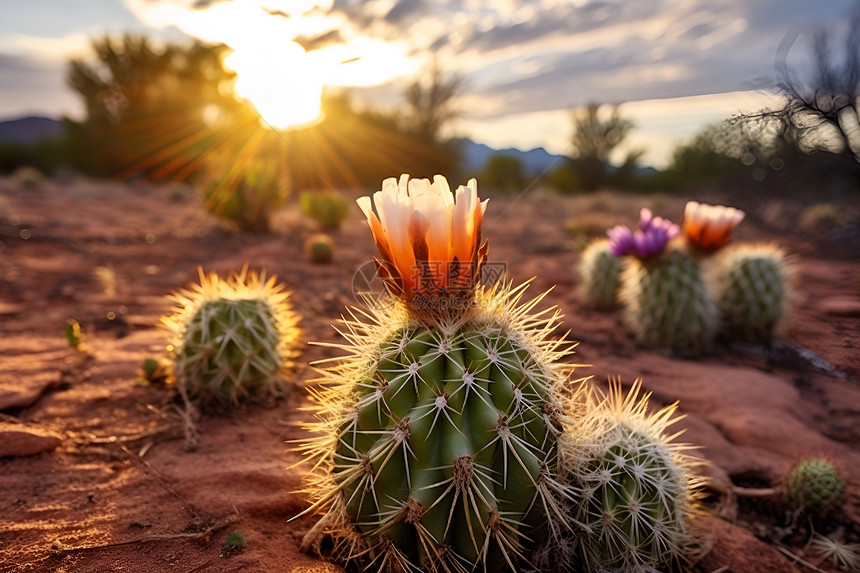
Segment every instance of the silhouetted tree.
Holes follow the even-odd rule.
[[[157,50],[146,37],[127,35],[119,39],[104,37],[91,42],[96,57],[90,60],[74,59],[68,64],[67,83],[82,99],[87,113],[85,120],[71,129],[71,135],[88,154],[90,170],[113,174],[138,172],[148,175],[187,177],[194,169],[183,169],[213,143],[217,136],[211,125],[213,119],[244,113],[249,114],[221,84],[232,81],[233,75],[222,68],[221,57],[225,46],[211,46],[196,42],[189,45],[169,44]]]
[[[611,152],[623,141],[634,126],[633,122],[620,116],[618,104],[613,105],[609,117],[601,113],[602,105],[590,102],[586,107],[573,110],[571,116],[573,125],[572,144],[573,156],[580,183],[587,190],[595,189],[605,182],[607,177],[607,166]]]
[[[444,74],[436,61],[428,74],[422,78],[417,79],[409,86],[404,94],[407,106],[405,119],[407,128],[429,141],[440,143],[440,132],[443,126],[458,115],[458,111],[454,105],[454,101],[459,94],[463,86],[463,78],[456,74]]]
[[[778,88],[786,100],[782,107],[762,114],[771,117],[781,119],[796,133],[796,142],[800,150],[807,152],[819,150],[850,153],[860,162],[860,122],[858,118],[858,98],[860,94],[860,2],[856,2],[851,14],[841,52],[834,47],[836,37],[831,30],[820,30],[813,34],[811,48],[811,67],[808,73],[800,74],[790,69],[787,61],[789,52],[798,36],[797,32],[786,37],[779,48],[777,59]]]

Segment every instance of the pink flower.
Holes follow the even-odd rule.
[[[643,208],[640,213],[640,222],[638,231],[631,231],[627,226],[619,225],[608,231],[610,251],[616,256],[622,257],[629,255],[633,255],[641,259],[648,259],[660,254],[671,239],[679,234],[679,228],[669,220],[654,216],[649,209]]]

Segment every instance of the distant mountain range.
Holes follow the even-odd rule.
[[[496,149],[484,144],[473,141],[467,138],[461,138],[454,141],[460,148],[463,154],[463,170],[468,173],[475,174],[482,171],[491,157],[500,155],[517,158],[522,162],[524,173],[531,175],[536,175],[551,170],[562,165],[566,157],[549,153],[544,148],[540,147],[525,151],[515,148]]]
[[[0,121],[0,143],[13,143],[26,144],[33,143],[62,135],[64,128],[62,122],[51,118],[34,116],[5,121]]]

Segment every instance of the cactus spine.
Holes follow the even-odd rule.
[[[642,260],[630,257],[621,277],[620,297],[625,309],[625,320],[639,344],[652,348],[668,348],[680,354],[695,355],[710,349],[719,327],[719,312],[704,282],[699,261],[682,246],[674,242],[661,254],[653,258]]]
[[[781,249],[768,245],[738,245],[719,254],[708,274],[712,292],[722,316],[722,330],[729,338],[749,342],[769,342],[778,333],[787,313],[790,284],[790,272]]]
[[[840,470],[830,461],[820,458],[809,458],[800,461],[790,470],[785,479],[783,486],[785,499],[790,509],[803,514],[810,514],[822,517],[839,507],[844,499],[846,492],[846,481]]]
[[[172,295],[175,311],[161,320],[171,332],[173,340],[168,348],[173,359],[178,388],[184,397],[205,406],[235,406],[247,400],[266,402],[283,394],[287,384],[284,375],[292,364],[295,343],[298,336],[297,318],[287,301],[289,294],[273,277],[266,279],[265,274],[249,273],[246,268],[224,280],[214,273],[207,275],[200,270],[200,284]]]
[[[589,306],[602,310],[608,310],[614,308],[617,303],[616,297],[621,269],[621,259],[612,254],[607,239],[592,241],[582,253],[579,269],[582,281],[581,286],[582,297]]]
[[[639,398],[640,385],[637,380],[625,398],[619,385],[613,385],[608,397],[596,402],[593,394],[589,394],[587,414],[574,424],[560,443],[563,475],[580,493],[573,516],[583,529],[578,538],[580,560],[587,571],[643,571],[684,560],[696,546],[687,529],[686,519],[692,512],[700,483],[690,470],[693,460],[683,453],[686,446],[674,443],[666,435],[666,428],[678,420],[675,414],[677,403],[652,414],[647,413],[649,394]]]
[[[385,264],[378,264],[393,296],[371,304],[369,311],[361,311],[367,320],[346,320],[344,356],[325,372],[322,389],[316,392],[316,437],[303,448],[318,470],[313,476],[310,490],[326,514],[306,539],[306,547],[327,532],[339,540],[340,558],[379,571],[520,571],[525,564],[537,540],[559,538],[569,519],[565,507],[572,494],[557,481],[557,441],[562,422],[561,388],[568,368],[559,361],[570,352],[569,344],[551,336],[560,318],[558,311],[534,312],[542,297],[522,303],[525,286],[480,287],[476,284],[487,246],[478,247],[482,209],[473,183],[458,190],[456,209],[444,178],[433,181],[385,182],[375,204],[387,226],[383,227],[367,203],[363,204]],[[413,280],[402,260],[413,255],[394,250],[405,246],[387,241],[399,228],[398,213],[385,207],[392,204],[412,220],[453,221],[453,243],[443,230],[413,239],[415,258],[448,244],[465,246],[465,254],[433,264],[416,262],[425,273],[422,281]],[[476,226],[457,227],[458,213]],[[433,210],[449,201],[441,214]]]

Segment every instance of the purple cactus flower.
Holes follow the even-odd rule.
[[[619,225],[608,231],[610,251],[616,256],[622,257],[632,255],[640,259],[647,259],[660,254],[671,239],[678,235],[680,230],[678,226],[661,217],[654,217],[649,209],[643,208],[640,213],[640,222],[638,230],[632,231],[627,227]]]

